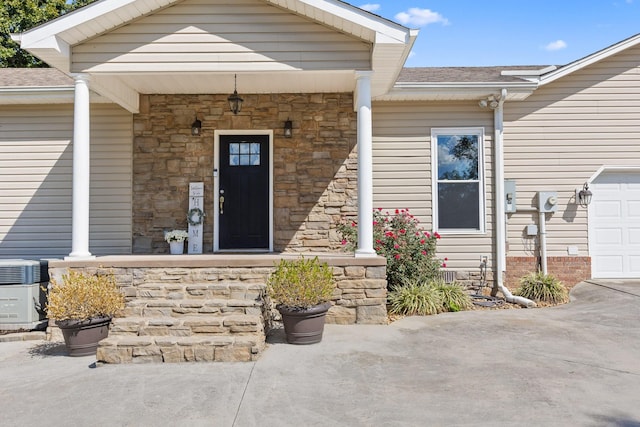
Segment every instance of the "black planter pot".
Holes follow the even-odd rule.
[[[328,302],[306,309],[293,309],[289,307],[279,306],[277,307],[282,317],[287,342],[291,344],[313,344],[321,341],[324,327],[326,313],[332,305]]]
[[[73,319],[56,321],[57,326],[61,329],[69,355],[73,357],[95,355],[99,341],[108,337],[109,325],[112,318],[107,316],[93,318],[86,320],[75,320]]]

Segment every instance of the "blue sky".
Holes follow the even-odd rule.
[[[480,66],[503,65],[563,65],[588,55],[634,35],[640,32],[640,0],[538,0],[534,1],[514,0],[395,0],[360,1],[346,0],[351,4],[362,8],[411,28],[419,29],[420,33],[406,66]]]

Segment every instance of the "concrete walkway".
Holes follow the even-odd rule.
[[[562,307],[449,313],[435,316],[406,318],[387,326],[327,326],[323,343],[310,346],[285,345],[277,333],[261,359],[254,363],[221,363],[94,366],[95,357],[67,358],[62,345],[42,341],[0,342],[0,426],[400,426],[640,426],[640,282],[602,281],[580,284],[572,290],[572,302]]]

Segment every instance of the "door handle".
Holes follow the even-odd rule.
[[[219,208],[220,214],[223,214],[224,209],[224,205],[225,197],[221,195],[219,198]]]

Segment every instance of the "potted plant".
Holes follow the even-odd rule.
[[[188,232],[183,230],[171,230],[173,231],[166,232],[164,237],[166,242],[170,243],[170,254],[183,254],[184,248],[184,242],[188,237]]]
[[[66,346],[71,356],[86,356],[95,354],[99,341],[107,337],[110,323],[113,317],[124,308],[125,302],[124,295],[117,286],[114,275],[110,272],[106,274],[88,274],[70,269],[62,278],[62,283],[52,278],[46,308],[48,317],[56,322],[63,334]]]
[[[321,341],[324,327],[326,313],[331,306],[330,300],[334,289],[334,282],[332,269],[325,263],[320,263],[317,257],[310,259],[302,257],[294,260],[282,259],[268,279],[267,288],[268,295],[276,302],[276,306],[282,317],[287,342],[293,344],[313,344]]]

